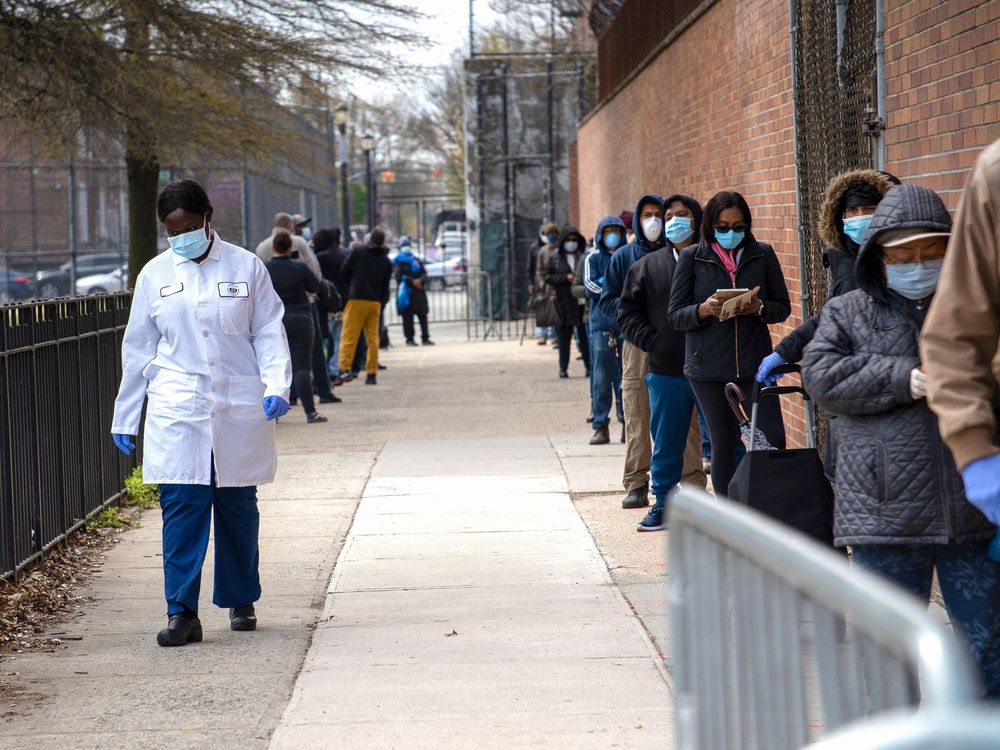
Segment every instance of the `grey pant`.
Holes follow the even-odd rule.
[[[650,405],[645,379],[648,369],[647,357],[643,351],[626,340],[622,348],[622,396],[625,420],[626,452],[624,465],[623,486],[627,492],[648,484],[652,448],[650,434]]]

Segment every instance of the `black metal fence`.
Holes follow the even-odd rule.
[[[126,457],[117,451],[110,437],[113,406],[121,374],[120,348],[130,309],[131,292],[110,295],[0,307],[0,533],[0,579],[9,578],[81,525],[85,518],[121,497],[125,477],[138,463],[138,456]]]

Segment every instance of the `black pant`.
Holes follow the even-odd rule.
[[[316,304],[312,304],[310,308],[314,323],[314,341],[311,356],[311,365],[314,388],[321,398],[332,398],[332,392],[325,354],[323,346],[325,327],[322,323],[320,313]]]
[[[311,371],[314,341],[314,324],[311,314],[303,312],[286,312],[283,321],[288,341],[293,373],[293,386],[296,397],[300,400],[307,416],[316,411],[314,402]]]
[[[365,369],[368,348],[367,343],[367,339],[363,331],[359,336],[358,343],[352,363],[351,368],[352,373],[356,374]]]
[[[709,429],[712,447],[711,475],[713,488],[717,495],[726,495],[732,477],[736,470],[736,457],[737,446],[741,439],[739,423],[725,395],[725,383],[691,380],[690,384],[700,405]],[[760,401],[758,409],[758,428],[774,448],[785,449],[785,435],[779,400],[775,397],[767,397]],[[752,406],[753,380],[736,381],[746,395],[743,404],[748,416]]]
[[[404,337],[407,342],[413,341],[415,333],[414,324],[414,315],[418,318],[421,331],[421,339],[423,343],[429,341],[428,317],[426,313],[415,313],[408,310],[401,313]]]
[[[586,327],[581,319],[570,325],[559,326],[556,329],[559,353],[559,371],[566,371],[569,365],[574,328],[578,337],[578,345],[588,376],[590,371],[590,350]]]

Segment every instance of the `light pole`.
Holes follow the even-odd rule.
[[[371,152],[374,146],[374,137],[367,134],[360,139],[360,145],[363,153],[365,173],[366,185],[367,219],[369,233],[374,229],[375,219],[375,206],[373,192],[372,165],[371,164]]]
[[[342,238],[346,245],[350,243],[350,212],[348,173],[346,128],[349,112],[347,105],[342,104],[333,111],[333,118],[339,132],[339,148],[340,178],[342,198],[342,221],[343,229]]]

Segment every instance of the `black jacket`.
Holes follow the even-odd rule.
[[[428,298],[426,290],[427,274],[424,264],[419,258],[413,258],[418,265],[418,271],[414,271],[411,263],[397,259],[394,265],[394,277],[398,284],[408,283],[410,288],[409,297],[409,307],[403,312],[416,315],[427,315],[429,310]],[[423,281],[423,288],[417,288],[412,282],[419,279]]]
[[[990,539],[996,528],[965,498],[963,483],[951,455],[941,439],[936,418],[924,399],[914,400],[909,391],[910,372],[920,364],[919,335],[931,298],[915,303],[888,289],[883,275],[882,250],[879,239],[884,232],[906,227],[908,214],[936,218],[928,229],[947,232],[951,222],[944,205],[921,207],[930,191],[910,185],[893,188],[878,207],[857,262],[858,289],[831,300],[823,310],[815,337],[806,348],[802,364],[803,384],[817,404],[838,417],[837,462],[834,527],[836,544],[940,544]]]
[[[348,288],[340,273],[348,255],[347,251],[341,247],[335,247],[316,254],[323,278],[333,283],[341,298],[346,301],[348,294]]]
[[[629,341],[647,353],[650,370],[656,374],[683,377],[685,354],[685,334],[673,329],[668,323],[667,304],[677,263],[672,247],[660,251],[647,254],[637,260],[628,270],[619,303],[618,326]]]
[[[684,375],[691,380],[723,382],[752,379],[763,357],[773,352],[768,324],[782,323],[790,315],[791,305],[780,264],[773,249],[748,235],[738,265],[734,284],[712,247],[705,241],[685,249],[681,254],[675,270],[668,311],[669,322],[677,330],[687,332]],[[712,316],[700,321],[697,312],[699,305],[721,288],[752,288],[760,286],[759,296],[764,305],[763,315],[741,315],[723,322]]]
[[[323,290],[320,282],[306,264],[293,259],[287,256],[273,256],[265,265],[271,279],[272,285],[283,303],[285,310],[285,316],[293,315],[297,313],[308,315],[310,311],[309,301],[307,293],[322,294]]]
[[[368,245],[349,253],[341,268],[341,277],[348,288],[348,299],[377,301],[384,306],[389,300],[390,281],[392,273],[392,267],[388,259],[386,247]]]
[[[577,264],[586,251],[582,236],[575,227],[568,225],[563,228],[558,243],[558,250],[550,255],[545,273],[545,282],[555,290],[556,302],[562,326],[573,326],[582,321],[583,307],[571,291],[572,284],[567,275],[575,273]],[[578,245],[571,262],[563,247],[564,242],[575,235]]]

